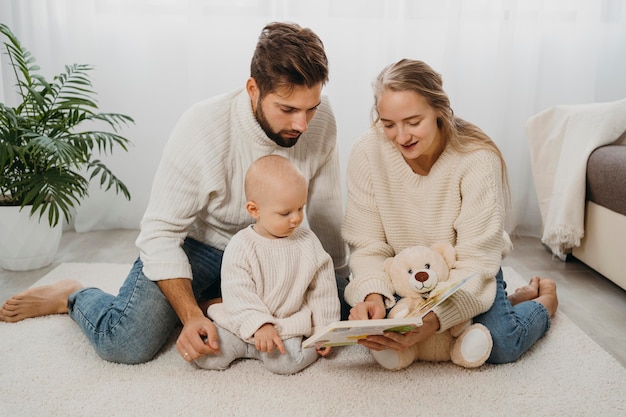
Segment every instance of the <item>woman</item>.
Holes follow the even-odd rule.
[[[383,261],[411,245],[430,245],[437,242],[450,242],[457,250],[457,261],[449,279],[453,282],[480,270],[481,276],[471,280],[448,300],[424,317],[423,327],[406,334],[389,333],[384,336],[371,336],[359,343],[373,350],[393,349],[398,351],[471,318],[485,325],[491,331],[493,346],[489,363],[513,362],[547,332],[558,304],[555,284],[551,279],[534,277],[529,284],[507,297],[500,264],[503,251],[510,242],[504,230],[505,210],[508,194],[506,168],[502,155],[493,141],[476,126],[454,116],[439,74],[423,62],[404,59],[387,67],[379,74],[374,84],[374,124],[354,145],[349,158],[347,173],[348,202],[342,232],[351,249],[351,266],[353,277],[345,292],[346,301],[351,305],[350,319],[382,319],[395,301],[390,282],[383,270]]]

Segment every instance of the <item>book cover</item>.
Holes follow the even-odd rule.
[[[326,346],[330,347],[337,346],[343,346],[357,344],[359,340],[371,335],[381,335],[385,332],[394,332],[405,333],[422,325],[422,318],[436,306],[440,304],[448,298],[463,285],[478,274],[474,273],[467,277],[452,284],[435,289],[420,307],[417,311],[411,312],[410,317],[390,319],[356,320],[345,320],[332,323],[303,341],[303,347],[307,348],[311,347],[318,348]]]

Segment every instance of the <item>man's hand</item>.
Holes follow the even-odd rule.
[[[183,359],[190,362],[206,354],[217,354],[221,353],[219,346],[218,335],[213,322],[203,315],[187,320],[176,342],[176,348]]]
[[[196,301],[193,293],[190,279],[182,278],[157,281],[157,284],[170,303],[180,320],[183,324],[183,328],[177,340],[176,345],[178,352],[185,361],[190,362],[204,355],[220,353],[217,332],[213,323],[206,317]]]
[[[284,345],[275,328],[271,323],[266,323],[262,326],[255,332],[254,337],[255,346],[258,351],[271,353],[274,349],[274,345],[282,355],[286,353]]]

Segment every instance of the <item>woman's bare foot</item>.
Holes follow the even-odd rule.
[[[0,321],[11,322],[15,322],[30,318],[53,314],[62,314],[68,312],[67,303],[67,299],[70,294],[82,288],[82,284],[77,281],[69,280],[63,280],[51,285],[31,288],[8,299],[4,304],[0,310]]]
[[[558,301],[556,287],[556,283],[552,279],[548,278],[540,278],[539,285],[539,296],[533,300],[541,304],[546,308],[548,312],[550,317],[553,317],[556,312],[558,305]]]
[[[515,292],[509,295],[508,298],[512,305],[515,305],[525,301],[536,299],[539,295],[540,283],[540,278],[535,276],[530,280],[528,284],[515,290]]]

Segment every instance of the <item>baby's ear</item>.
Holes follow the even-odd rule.
[[[456,251],[454,247],[450,243],[446,242],[439,242],[432,245],[431,248],[440,254],[444,259],[449,269],[453,268],[456,262]]]
[[[247,201],[245,207],[248,213],[256,220],[258,219],[259,215],[259,210],[257,205],[256,202],[252,201]]]

